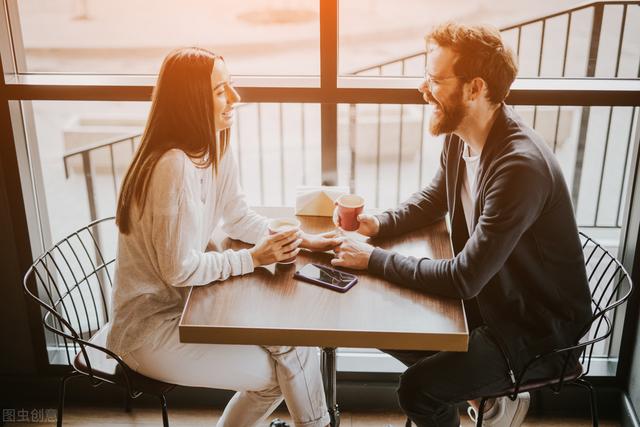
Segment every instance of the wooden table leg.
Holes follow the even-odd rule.
[[[327,405],[331,420],[331,427],[339,427],[340,423],[340,414],[338,406],[336,402],[336,360],[335,355],[336,349],[333,348],[326,347],[322,349],[322,372],[324,381],[325,393],[327,401]]]

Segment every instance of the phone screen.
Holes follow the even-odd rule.
[[[298,273],[310,279],[318,280],[333,286],[344,288],[351,284],[354,279],[354,276],[350,274],[341,272],[337,270],[311,264],[306,264]]]

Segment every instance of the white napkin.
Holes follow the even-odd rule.
[[[326,216],[331,217],[333,214],[334,204],[338,197],[345,194],[349,194],[349,188],[346,186],[301,186],[296,188],[296,202],[295,215],[320,216]]]

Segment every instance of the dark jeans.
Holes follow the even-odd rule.
[[[408,368],[401,376],[397,393],[400,406],[410,419],[419,427],[458,427],[460,424],[457,403],[476,399],[496,393],[511,386],[506,363],[500,349],[491,337],[486,327],[482,326],[471,330],[467,352],[443,352],[388,350],[382,350],[404,363]],[[554,374],[558,375],[561,363],[556,359],[540,365],[531,373],[538,378],[548,377]]]

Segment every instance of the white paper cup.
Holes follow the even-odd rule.
[[[295,218],[284,217],[282,218],[276,218],[269,221],[268,226],[268,231],[270,235],[289,230],[294,229],[300,229],[300,222]],[[295,262],[296,258],[295,256],[278,262],[278,264],[290,264]]]

